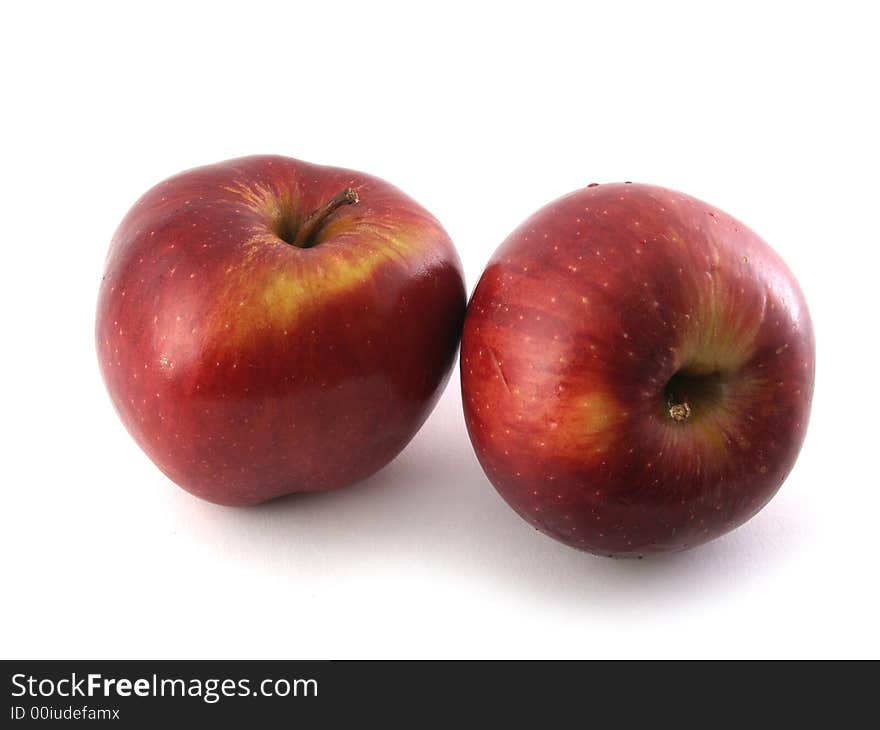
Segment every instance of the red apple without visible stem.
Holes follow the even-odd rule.
[[[135,440],[167,476],[191,493],[220,504],[248,505],[293,492],[324,490],[351,484],[378,470],[400,452],[427,417],[448,378],[466,306],[461,264],[449,238],[435,218],[392,185],[365,174],[274,156],[255,156],[191,170],[164,181],[143,196],[123,220],[112,241],[98,303],[96,338],[101,370],[116,409]]]
[[[807,428],[814,378],[814,338],[806,304],[795,279],[781,259],[753,232],[724,212],[688,196],[651,185],[610,184],[585,188],[551,203],[522,224],[496,251],[472,296],[462,337],[461,371],[465,417],[475,451],[488,476],[505,500],[533,526],[571,546],[608,556],[638,556],[687,548],[717,537],[748,520],[772,498],[794,464]]]

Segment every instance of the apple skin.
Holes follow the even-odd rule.
[[[571,546],[601,555],[637,557],[689,548],[717,537],[751,518],[772,498],[793,466],[807,429],[814,379],[814,336],[805,300],[791,272],[767,244],[736,219],[692,197],[655,186],[625,183],[586,187],[549,204],[523,223],[496,251],[475,290],[467,312],[460,354],[465,420],[478,460],[504,500],[534,527]]]
[[[161,182],[136,203],[116,231],[108,256],[97,309],[96,340],[101,371],[117,412],[138,444],[166,475],[183,488],[204,499],[226,505],[250,505],[290,493],[332,489],[358,482],[391,461],[415,434],[435,404],[449,376],[458,344],[466,302],[461,264],[449,237],[435,218],[391,184],[361,173],[275,156],[254,156],[194,169]],[[337,208],[315,230],[314,245],[304,248],[287,243],[311,214],[348,187],[356,191],[359,202]]]

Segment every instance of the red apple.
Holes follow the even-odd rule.
[[[544,207],[513,232],[493,256],[474,293],[467,314],[462,341],[461,372],[466,422],[475,451],[490,480],[509,504],[533,526],[571,546],[608,556],[639,556],[687,548],[715,538],[748,520],[772,498],[793,466],[807,428],[814,378],[814,338],[806,303],[789,268],[756,234],[722,211],[683,194],[648,185],[612,184],[581,189]]]
[[[426,418],[449,376],[466,306],[461,264],[448,236],[434,217],[390,184],[362,173],[273,156],[256,156],[191,170],[164,181],[143,196],[123,220],[112,241],[99,297],[96,336],[100,366],[115,407],[134,439],[167,476],[194,495],[225,505],[250,505],[292,492],[325,490],[351,484],[378,470],[401,451]]]

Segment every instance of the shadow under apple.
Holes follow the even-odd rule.
[[[495,593],[509,594],[511,600],[536,600],[586,613],[641,612],[645,607],[715,599],[779,568],[790,551],[798,549],[797,517],[783,509],[784,493],[750,522],[726,536],[693,550],[640,560],[600,558],[570,548],[537,532],[517,516],[495,492],[476,460],[464,429],[457,381],[453,379],[437,408],[416,438],[394,462],[354,487],[330,492],[292,495],[251,508],[227,508],[201,502],[175,488],[176,508],[185,512],[188,525],[204,543],[219,543],[239,560],[249,561],[281,581],[294,579],[298,574],[325,571],[344,582],[349,575],[362,574],[377,565],[432,574],[458,574],[466,584],[476,584]]]

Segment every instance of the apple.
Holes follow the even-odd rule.
[[[458,344],[466,303],[461,264],[448,235],[434,217],[391,184],[362,173],[275,156],[253,156],[190,170],[160,183],[141,198],[123,220],[112,240],[97,306],[96,343],[101,370],[116,410],[137,443],[170,479],[200,498],[226,505],[250,505],[290,493],[332,489],[357,482],[391,461],[421,427],[447,381]]]
[[[467,312],[461,349],[461,377],[466,424],[478,459],[501,496],[534,527],[571,546],[602,555],[638,557],[689,548],[717,537],[751,518],[772,498],[795,463],[807,427],[814,381],[814,337],[806,303],[794,277],[779,256],[751,230],[724,212],[684,194],[653,186],[627,183],[590,186],[554,201],[525,221],[496,251],[477,285]]]

